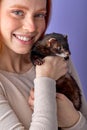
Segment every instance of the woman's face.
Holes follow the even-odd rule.
[[[1,11],[0,18],[1,16],[0,25],[1,23],[0,28],[1,34],[3,38],[3,46],[6,46],[10,49],[16,53],[21,54],[25,54],[29,52],[32,46],[38,39],[44,31],[45,29],[45,25],[46,7],[46,0],[2,0],[1,5],[0,11]]]

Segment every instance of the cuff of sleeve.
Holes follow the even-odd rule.
[[[84,130],[82,129],[86,130],[87,128],[86,129],[84,128],[86,125],[86,121],[85,117],[80,113],[82,112],[79,112],[80,116],[80,117],[77,123],[73,126],[69,128],[65,128],[62,130]]]

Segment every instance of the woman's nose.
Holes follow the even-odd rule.
[[[24,19],[23,28],[24,29],[29,31],[27,32],[35,32],[36,30],[36,25],[34,19],[30,18],[29,18],[25,20]]]

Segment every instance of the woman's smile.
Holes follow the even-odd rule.
[[[30,36],[26,35],[13,34],[13,35],[19,43],[24,44],[33,44],[35,37],[33,36],[28,35]]]

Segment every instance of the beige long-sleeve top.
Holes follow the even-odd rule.
[[[49,78],[45,77],[43,77],[35,79],[35,70],[33,66],[29,71],[23,74],[20,74],[12,73],[0,70],[0,130],[56,130],[58,129],[57,120],[57,114],[55,96],[56,98],[55,81]],[[79,121],[72,128],[68,128],[65,130],[87,130],[87,104],[85,100],[83,92],[82,93],[82,106],[81,110],[80,117]],[[35,96],[34,107],[34,111],[33,114],[31,110],[29,107],[28,100],[30,88],[34,86],[35,88]],[[70,73],[74,76],[78,83],[81,88],[81,86],[78,77],[75,70],[74,69],[71,62],[70,63]]]

